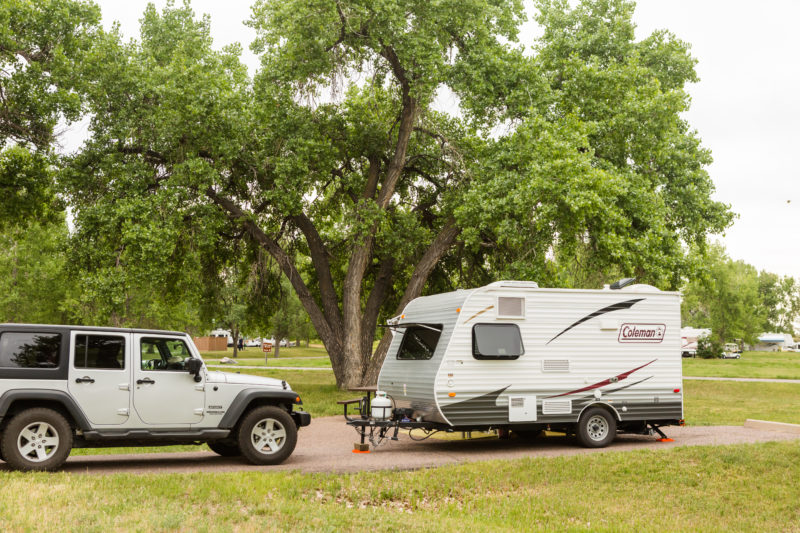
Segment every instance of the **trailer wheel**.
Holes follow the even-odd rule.
[[[578,420],[577,437],[580,444],[585,447],[592,448],[597,448],[604,447],[611,443],[616,435],[616,421],[612,414],[604,408],[598,407],[588,408]]]

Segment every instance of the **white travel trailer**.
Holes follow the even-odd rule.
[[[378,379],[375,403],[384,401],[382,391],[391,402],[391,412],[375,420],[375,409],[360,403],[361,418],[348,417],[348,423],[360,429],[363,438],[366,428],[414,428],[467,431],[481,429],[510,430],[524,435],[548,428],[576,434],[583,446],[596,447],[608,445],[619,431],[663,434],[658,427],[683,423],[680,297],[678,292],[665,292],[648,285],[630,285],[631,278],[600,290],[554,289],[539,288],[534,282],[500,281],[484,287],[417,298],[408,304],[402,315],[389,322],[395,334]]]

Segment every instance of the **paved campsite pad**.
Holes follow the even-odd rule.
[[[496,439],[452,440],[429,439],[421,442],[415,442],[402,432],[398,441],[389,442],[367,454],[352,454],[353,443],[359,440],[355,430],[345,424],[342,416],[313,419],[311,425],[300,430],[297,448],[284,464],[276,466],[255,466],[247,464],[236,458],[223,458],[211,452],[195,452],[78,456],[70,457],[62,469],[67,472],[97,474],[120,473],[170,473],[298,470],[304,472],[350,472],[395,469],[415,469],[467,462],[528,457],[544,457],[641,449],[654,450],[693,445],[717,445],[800,439],[800,435],[788,432],[753,429],[740,426],[704,426],[664,429],[675,442],[659,442],[650,436],[622,435],[608,448],[592,450],[579,447],[570,439],[563,437],[547,437],[527,441],[520,439],[500,440]],[[0,470],[10,470],[5,463],[0,463]]]

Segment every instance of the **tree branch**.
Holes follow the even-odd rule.
[[[248,234],[274,258],[284,274],[292,285],[305,309],[308,313],[317,332],[327,345],[335,349],[340,349],[339,339],[335,334],[313,298],[308,288],[302,279],[292,260],[280,246],[277,242],[264,233],[247,215],[239,206],[229,199],[219,195],[210,186],[206,191],[206,196],[210,199],[226,213],[230,219],[241,223]],[[332,364],[335,367],[341,363],[338,358],[331,357]]]
[[[326,318],[335,332],[340,336],[342,329],[342,316],[338,304],[338,298],[335,290],[328,258],[328,252],[322,239],[313,223],[307,215],[302,213],[292,217],[293,222],[301,230],[305,237],[308,245],[310,254],[319,282],[321,300]]]

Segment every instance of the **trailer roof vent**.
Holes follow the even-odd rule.
[[[636,281],[636,277],[632,278],[624,278],[617,281],[610,285],[610,290],[619,290],[632,283]]]
[[[489,284],[489,287],[504,287],[527,288],[537,288],[539,287],[537,283],[532,281],[512,280],[502,280],[504,281],[499,281]]]
[[[524,318],[525,314],[525,297],[511,297],[499,296],[497,299],[497,318]]]

